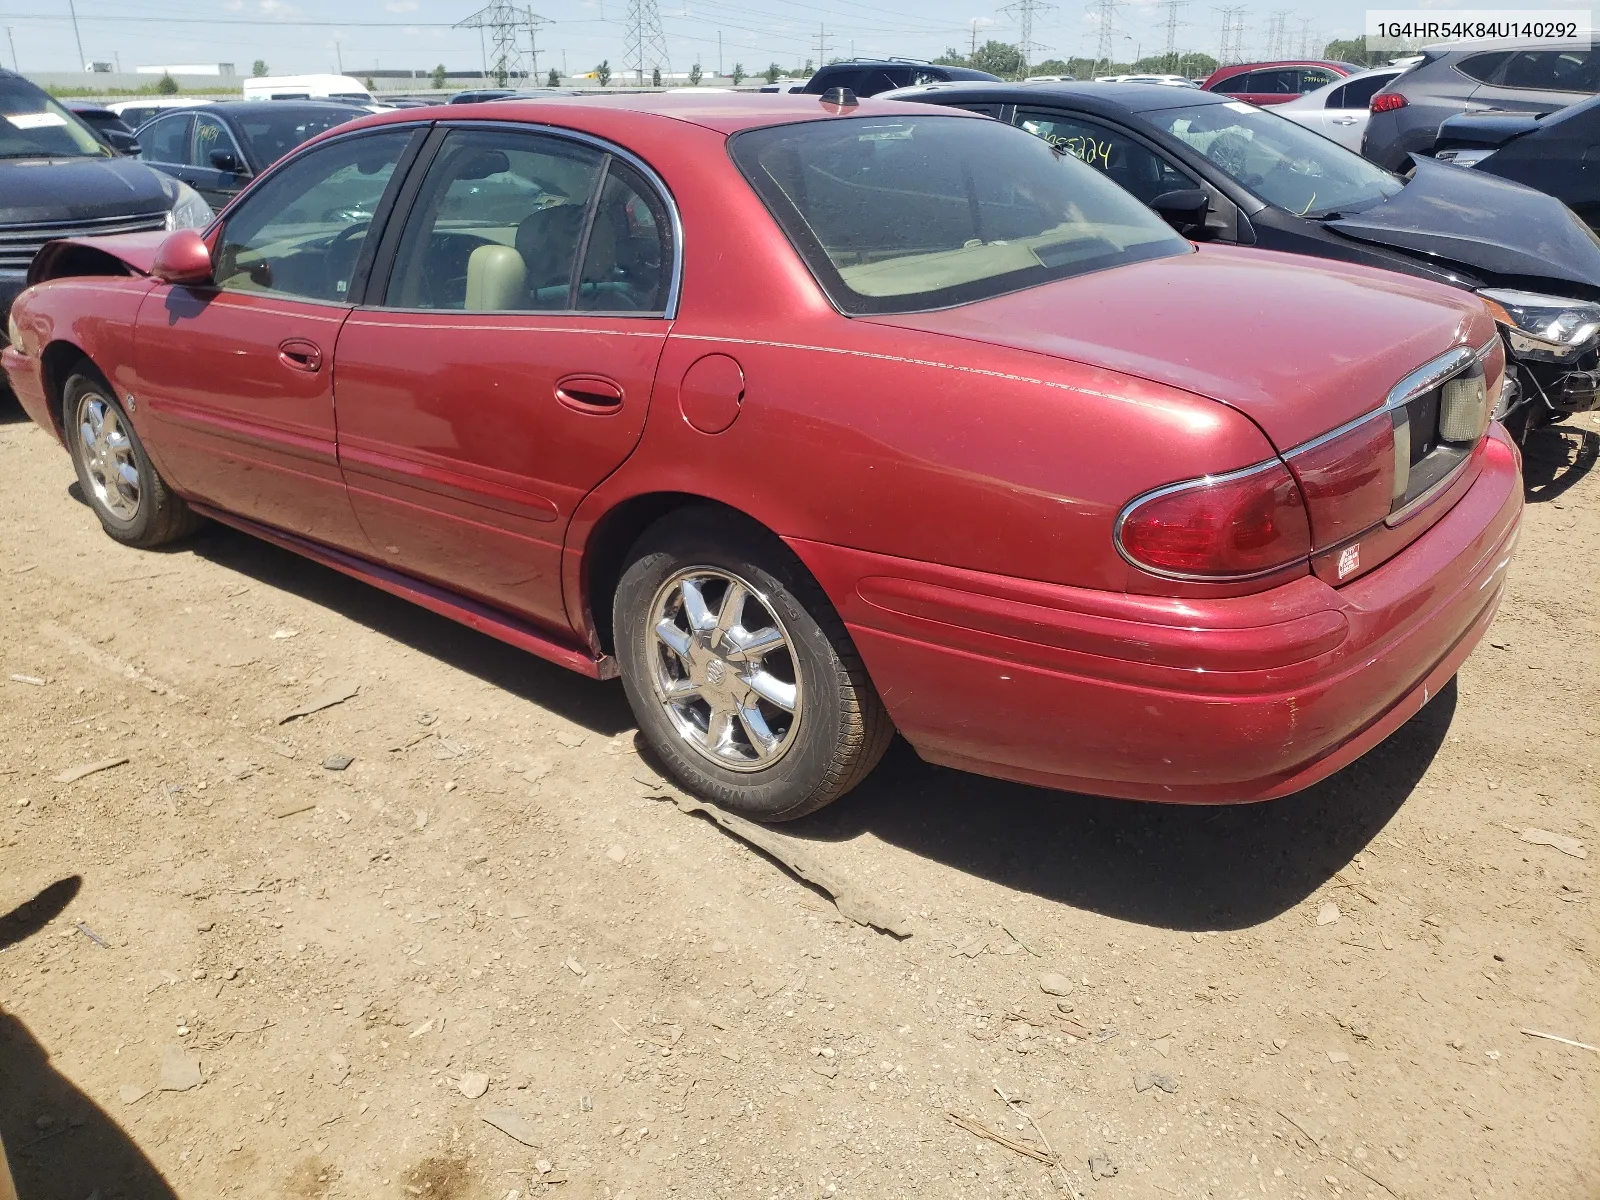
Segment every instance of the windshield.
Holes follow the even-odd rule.
[[[1224,102],[1140,113],[1144,121],[1182,140],[1263,201],[1296,214],[1318,219],[1365,210],[1398,193],[1404,185],[1396,177],[1335,143],[1287,119],[1242,102]]]
[[[918,116],[904,119],[856,118],[809,122],[751,130],[731,139],[731,154],[839,310],[853,314],[913,312],[955,305],[1121,264],[1190,252],[1188,244],[1135,199],[1071,155],[1059,154],[1034,136],[996,122],[965,117]]]
[[[92,133],[61,105],[41,90],[19,78],[0,78],[0,158],[75,157],[106,157],[110,152]]]
[[[331,108],[308,108],[286,105],[279,111],[257,110],[234,116],[234,122],[262,165],[271,164],[302,143],[319,134],[365,114],[358,110],[346,110]]]

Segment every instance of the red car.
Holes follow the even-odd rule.
[[[1326,776],[1390,734],[1449,680],[1494,617],[1522,507],[1518,452],[1491,416],[1504,371],[1494,320],[1472,295],[1373,270],[1186,242],[1096,170],[1021,130],[960,111],[827,96],[643,95],[387,113],[317,138],[263,174],[207,230],[52,243],[16,306],[4,365],[31,418],[63,440],[105,531],[128,545],[157,546],[210,517],[273,541],[594,678],[621,677],[643,733],[678,782],[724,805],[767,820],[800,816],[846,791],[868,774],[897,730],[929,761],[1011,779],[1130,798],[1216,803],[1281,797]]]
[[[1285,103],[1363,69],[1352,64],[1334,61],[1309,60],[1229,65],[1217,68],[1202,84],[1202,90],[1231,95],[1242,101],[1261,106]]]

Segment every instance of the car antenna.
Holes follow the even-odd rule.
[[[820,98],[820,103],[838,105],[844,107],[851,107],[856,106],[860,103],[851,89],[844,87],[833,87],[826,90]]]

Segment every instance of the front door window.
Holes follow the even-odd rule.
[[[397,164],[414,134],[408,130],[393,130],[333,142],[309,152],[262,182],[229,218],[221,236],[215,275],[217,285],[225,291],[270,292],[310,300],[344,304],[347,300],[363,243]]]

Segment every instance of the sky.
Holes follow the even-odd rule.
[[[68,8],[74,5],[85,59],[117,62],[125,72],[138,65],[233,62],[242,73],[259,57],[277,74],[336,70],[358,75],[374,67],[477,70],[483,59],[478,31],[451,27],[479,9],[484,0],[347,0],[332,4],[300,0],[43,0],[0,0],[0,21],[11,40],[0,44],[0,60],[25,72],[81,70]],[[1019,38],[1018,14],[988,0],[658,0],[672,71],[683,72],[698,61],[708,76],[718,68],[718,35],[724,72],[740,62],[750,74],[774,62],[794,66],[819,57],[819,32],[829,57],[895,55],[927,58],[991,38],[1014,44]],[[629,0],[513,0],[550,21],[539,26],[540,71],[564,64],[569,74],[588,70],[605,58],[617,72],[624,60]],[[1281,13],[1284,56],[1299,56],[1303,40],[1314,56],[1330,38],[1359,36],[1366,4],[1345,0],[1260,0],[1244,6],[1242,43],[1246,59],[1268,57]],[[1035,1],[1032,60],[1095,55],[1099,44],[1101,3]],[[1111,13],[1115,58],[1127,61],[1166,49],[1167,0],[1120,0]],[[1177,48],[1217,54],[1225,17],[1219,0],[1179,0]],[[1560,0],[1497,0],[1496,10],[1575,7]],[[1443,8],[1445,0],[1409,0],[1411,7]],[[1407,0],[1387,0],[1385,7],[1403,7]],[[1451,6],[1468,7],[1468,0],[1447,0]]]

